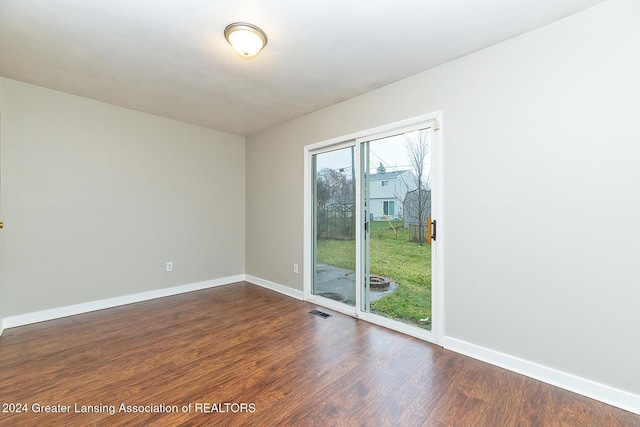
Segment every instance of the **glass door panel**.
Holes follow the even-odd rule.
[[[313,229],[312,234],[313,242],[312,257],[313,269],[312,294],[340,302],[352,306],[356,304],[356,236],[355,161],[354,146],[348,147],[312,155],[312,183]]]
[[[431,220],[431,129],[421,129],[415,131],[368,141],[361,143],[362,173],[361,193],[364,219],[363,248],[363,286],[362,311],[375,314],[411,325],[430,330],[432,321],[431,299],[432,277],[431,271],[432,257],[429,225]]]

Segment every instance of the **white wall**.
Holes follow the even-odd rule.
[[[303,263],[303,146],[437,110],[443,110],[444,154],[444,217],[439,220],[445,240],[445,333],[449,337],[625,391],[640,395],[640,372],[638,368],[640,313],[640,247],[635,240],[640,233],[640,78],[640,1],[612,0],[558,22],[397,83],[247,138],[247,251],[246,266],[247,274],[301,290],[303,274],[292,274],[292,263]]]
[[[6,317],[236,275],[244,274],[245,138],[190,125],[2,78],[0,82],[2,218],[6,226],[0,233],[0,258],[2,277],[1,314]],[[174,272],[165,272],[166,261],[174,261]]]

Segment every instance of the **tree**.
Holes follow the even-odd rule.
[[[322,200],[321,198],[321,194],[318,194],[318,199],[326,202],[332,199],[338,199],[353,198],[353,183],[351,175],[347,175],[343,171],[329,168],[325,168],[317,172],[317,179],[318,193],[322,192]]]
[[[427,226],[427,214],[431,208],[431,179],[430,168],[427,167],[426,162],[427,156],[430,152],[429,136],[426,130],[422,130],[417,132],[413,132],[404,136],[404,143],[409,161],[413,171],[413,177],[416,190],[415,202],[410,208],[415,212],[410,212],[417,217],[418,225],[417,241],[422,246],[425,242],[425,233]]]

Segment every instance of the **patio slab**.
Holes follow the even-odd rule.
[[[355,305],[355,272],[351,270],[346,269],[324,264],[318,264],[316,267],[316,284],[315,294],[342,301],[350,305]],[[384,291],[370,290],[370,302],[375,301],[393,292],[397,289],[398,285],[394,282],[390,282],[389,289]]]

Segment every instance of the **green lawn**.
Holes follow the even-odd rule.
[[[378,314],[428,329],[431,329],[431,246],[426,244],[422,246],[409,240],[409,230],[400,228],[401,222],[393,222],[397,230],[397,235],[391,228],[388,222],[375,221],[371,223],[371,274],[383,276],[389,278],[398,285],[398,289],[392,293],[371,304],[371,311]],[[355,240],[320,240],[318,244],[318,262],[349,269],[355,270]],[[430,319],[427,321],[419,321],[426,318]]]

